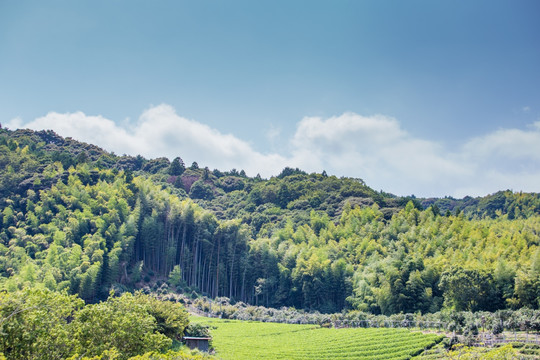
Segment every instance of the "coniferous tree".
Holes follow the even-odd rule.
[[[171,164],[169,168],[169,174],[176,176],[182,175],[185,170],[185,166],[183,161],[180,157],[176,157],[171,163]]]

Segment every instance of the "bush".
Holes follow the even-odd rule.
[[[186,328],[185,332],[185,336],[198,337],[210,337],[210,330],[209,326],[199,323],[190,323],[188,327]]]
[[[189,321],[187,312],[181,304],[175,302],[159,300],[153,297],[139,294],[137,296],[140,300],[148,305],[148,312],[156,319],[157,331],[171,339],[180,340],[184,333],[184,331],[188,326]]]
[[[46,290],[27,290],[14,293],[0,293],[0,352],[8,359],[55,358],[65,358],[73,352],[75,344],[72,340],[73,329],[68,321],[83,304],[82,300],[74,296],[70,296],[64,293],[58,293]]]
[[[158,322],[152,313],[159,313],[159,310],[152,309],[150,305],[158,305],[153,302],[151,297],[140,294],[135,295],[127,293],[117,298],[110,298],[106,301],[98,304],[88,305],[77,313],[71,325],[75,341],[77,345],[77,353],[88,355],[101,355],[104,351],[115,348],[121,354],[118,359],[124,359],[147,352],[164,350],[172,345],[172,340],[158,331]]]
[[[188,324],[188,314],[180,303],[168,301],[161,301],[151,296],[145,295],[141,292],[134,294],[126,293],[118,297],[110,297],[107,301],[83,307],[83,301],[77,297],[47,290],[26,290],[13,293],[0,293],[0,353],[7,359],[68,359],[80,359],[86,356],[96,360],[124,359],[151,351],[162,351],[170,347],[173,339],[180,340]]]

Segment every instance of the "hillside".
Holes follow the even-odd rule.
[[[540,195],[503,191],[483,198],[443,199],[404,198],[373,190],[360,179],[342,178],[287,168],[278,176],[268,179],[247,177],[242,170],[221,171],[201,168],[195,163],[187,168],[179,157],[170,162],[167,158],[148,159],[109,153],[95,146],[60,137],[51,131],[10,130],[0,129],[0,287],[13,291],[32,284],[67,291],[91,302],[106,298],[111,288],[123,290],[166,287],[172,290],[228,297],[232,300],[275,307],[286,306],[330,312],[352,309],[388,314],[403,312],[434,312],[446,308],[477,311],[540,306]]]

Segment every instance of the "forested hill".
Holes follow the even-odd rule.
[[[199,167],[195,162],[187,168],[179,157],[170,162],[167,158],[147,159],[142,157],[118,156],[91,145],[60,137],[52,131],[0,130],[0,286],[10,291],[30,285],[77,293],[85,300],[94,301],[105,298],[111,288],[127,290],[144,287],[168,287],[172,290],[228,297],[234,300],[277,307],[285,305],[330,312],[350,308],[382,313],[437,311],[445,307],[461,310],[493,310],[509,307],[540,307],[540,195],[503,191],[483,198],[435,199],[406,198],[372,190],[362,180],[306,173],[298,169],[285,168],[280,175],[267,180],[247,177],[242,170],[219,171]]]
[[[28,189],[36,191],[48,189],[60,179],[67,179],[69,168],[82,164],[90,165],[90,176],[97,178],[98,170],[122,171],[151,178],[153,182],[167,188],[180,198],[190,198],[205,208],[212,210],[219,219],[242,218],[243,222],[255,221],[253,227],[258,230],[269,218],[273,222],[281,217],[271,216],[251,218],[251,214],[277,215],[267,209],[278,206],[282,213],[295,216],[295,221],[301,220],[308,221],[310,210],[323,211],[334,219],[340,214],[344,204],[348,202],[352,206],[372,206],[375,202],[388,220],[411,200],[419,211],[431,207],[438,214],[446,215],[464,212],[467,217],[495,217],[507,214],[509,218],[526,218],[540,212],[540,194],[517,194],[507,190],[484,197],[456,199],[451,197],[422,199],[414,196],[398,197],[388,193],[374,191],[360,179],[335,177],[324,174],[308,174],[298,169],[285,168],[279,175],[266,181],[258,177],[248,178],[243,170],[220,171],[216,169],[200,168],[196,162],[187,167],[179,156],[171,162],[165,157],[150,160],[139,156],[118,156],[93,145],[79,142],[70,138],[64,138],[51,131],[15,130],[0,129],[2,172],[0,201],[18,194],[25,198]],[[63,172],[51,177],[44,169],[56,162],[62,164]]]

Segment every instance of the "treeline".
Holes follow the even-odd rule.
[[[190,197],[206,209],[210,210],[220,219],[241,219],[258,231],[266,224],[291,218],[296,222],[308,221],[310,210],[323,211],[335,220],[346,202],[354,206],[372,206],[375,202],[388,220],[411,200],[418,209],[432,207],[435,214],[448,215],[463,212],[469,218],[495,217],[506,214],[510,218],[526,218],[540,213],[540,194],[503,191],[484,197],[456,199],[451,197],[423,199],[414,197],[399,197],[380,191],[375,191],[365,184],[362,179],[344,178],[313,173],[309,174],[299,169],[285,168],[279,175],[268,180],[263,179],[258,175],[250,179],[243,170],[220,171],[200,167],[195,161],[188,167],[179,156],[172,161],[163,157],[149,160],[141,156],[115,155],[93,145],[79,142],[70,138],[63,138],[51,131],[9,130],[0,128],[0,171],[2,175],[0,181],[1,203],[5,197],[12,195],[25,196],[27,189],[40,190],[49,188],[59,179],[43,173],[45,166],[59,161],[65,172],[58,176],[66,178],[68,169],[84,163],[101,170],[107,169],[137,173],[148,177],[181,198]]]
[[[540,220],[537,194],[499,193],[480,201],[485,212],[456,209],[444,211],[435,201],[425,210],[419,198],[402,198],[372,190],[359,179],[341,179],[323,174],[307,174],[298,169],[285,169],[280,175],[269,180],[248,177],[241,171],[222,172],[199,167],[196,163],[187,168],[180,158],[147,160],[141,157],[120,157],[48,132],[11,131],[0,129],[0,207],[0,287],[12,291],[40,284],[51,290],[65,290],[91,302],[106,299],[111,288],[134,289],[165,282],[179,291],[194,292],[212,297],[225,296],[237,301],[274,307],[288,306],[330,312],[353,309],[379,314],[418,312],[436,312],[444,308],[473,311],[540,306]]]
[[[540,194],[535,194],[519,192],[515,193],[509,190],[502,191],[480,198],[475,198],[468,196],[462,199],[456,199],[451,197],[423,199],[419,199],[424,208],[432,207],[436,213],[444,214],[464,212],[469,217],[489,217],[494,218],[503,215],[507,215],[508,219],[525,218],[540,214]]]

